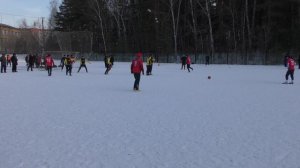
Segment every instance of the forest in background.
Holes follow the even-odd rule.
[[[300,2],[296,0],[180,0],[89,0],[85,1],[77,0],[63,0],[56,17],[56,21],[55,30],[67,32],[78,31],[88,31],[93,33],[93,52],[112,53],[132,53],[138,51],[149,52],[162,55],[169,54],[177,56],[186,53],[195,55],[195,60],[200,56],[209,55],[214,62],[218,62],[218,57],[223,56],[230,57],[231,62],[246,64],[253,62],[258,59],[264,64],[274,63],[285,54],[290,53],[295,55],[299,52],[300,40]]]
[[[300,42],[300,1],[296,0],[85,0],[63,0],[60,5],[57,0],[51,0],[50,7],[49,25],[39,24],[38,31],[27,31],[25,22],[23,28],[24,32],[17,41],[18,46],[15,47],[15,51],[21,53],[52,51],[57,51],[58,53],[69,52],[79,53],[83,55],[95,56],[111,54],[115,54],[119,58],[132,56],[136,52],[152,53],[163,62],[177,62],[179,57],[185,54],[191,54],[194,63],[202,63],[206,55],[210,57],[213,63],[243,64],[275,64],[282,63],[283,56],[290,54],[298,59]]]

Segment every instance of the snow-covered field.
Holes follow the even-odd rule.
[[[87,65],[89,69],[89,74],[83,69],[77,74],[78,63],[73,67],[73,76],[67,76],[58,69],[54,70],[53,76],[48,77],[46,71],[40,71],[36,69],[32,72],[26,72],[24,62],[18,67],[18,73],[12,73],[10,68],[6,74],[0,74],[0,168],[300,168],[300,111],[299,107],[300,93],[300,71],[295,71],[295,85],[282,85],[286,69],[281,66],[250,66],[228,65],[191,65],[195,68],[191,73],[181,70],[179,64],[154,64],[152,76],[142,76],[140,86],[141,92],[136,92],[132,90],[134,80],[130,72],[130,63],[116,63],[109,75],[104,75],[104,62],[93,62]],[[208,75],[212,76],[211,80],[206,79]]]

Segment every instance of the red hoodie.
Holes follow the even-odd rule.
[[[143,62],[141,58],[141,54],[138,53],[136,59],[133,60],[131,66],[131,72],[134,73],[139,73],[143,72],[144,74],[143,63]]]
[[[190,65],[191,64],[191,60],[190,56],[187,56],[187,62],[186,63]]]
[[[295,70],[295,61],[291,58],[289,58],[288,61],[288,69],[291,70]]]
[[[48,67],[52,67],[54,64],[54,62],[51,56],[49,54],[48,56],[46,56],[45,60],[47,68]]]

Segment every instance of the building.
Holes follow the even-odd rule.
[[[17,38],[21,36],[21,32],[20,29],[7,25],[3,24],[0,23],[0,51],[3,52],[8,53],[14,50],[14,49],[16,42]]]

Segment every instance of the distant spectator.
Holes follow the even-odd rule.
[[[28,72],[30,68],[32,72],[33,70],[34,63],[35,61],[35,57],[34,56],[30,54],[28,59],[27,70]]]
[[[65,65],[65,63],[66,55],[64,55],[61,59],[61,64],[60,62],[61,70],[62,71]]]
[[[18,59],[15,53],[14,52],[12,58],[11,56],[12,68],[12,72],[17,72]]]
[[[205,65],[209,65],[209,58],[211,57],[207,56],[205,58]]]
[[[36,59],[36,67],[39,68],[41,66],[42,62],[42,57],[41,56],[37,56]]]
[[[182,62],[181,70],[184,69],[185,71],[186,66],[186,62],[187,58],[184,54],[181,58],[181,64]]]
[[[287,67],[289,56],[289,54],[287,54],[284,58],[284,66]]]
[[[1,73],[6,73],[7,62],[7,58],[6,58],[5,54],[2,54],[2,57],[0,58],[1,64]]]
[[[26,66],[28,66],[29,60],[29,55],[26,55],[25,58]]]
[[[11,67],[11,57],[8,53],[7,58],[7,66],[10,65]]]

